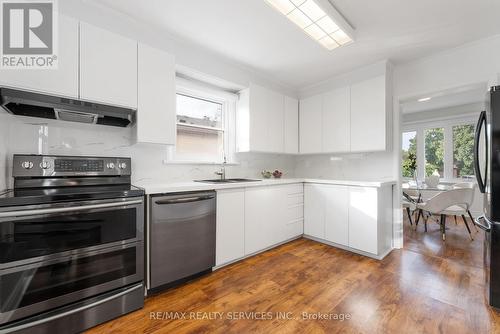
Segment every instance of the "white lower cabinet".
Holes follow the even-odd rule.
[[[304,207],[304,201],[303,184],[298,184],[291,186],[286,186],[285,190],[286,194],[285,208],[283,209],[284,215],[284,230],[281,235],[280,242],[303,235]]]
[[[349,198],[349,246],[356,249],[367,252],[377,254],[378,250],[377,229],[378,231],[378,199],[378,193],[376,188],[351,187]]]
[[[245,255],[249,255],[290,239],[301,235],[303,230],[303,184],[291,184],[289,185],[280,185],[264,187],[247,188],[245,191]]]
[[[273,209],[274,192],[272,187],[256,187],[254,188],[247,188],[245,191],[245,255],[251,254],[271,246],[274,242],[274,236],[276,233],[277,210]]]
[[[325,186],[320,184],[305,184],[304,189],[304,234],[317,238],[325,239],[325,199],[324,192]]]
[[[349,205],[350,191],[349,187],[343,186],[336,186],[334,187],[328,186],[324,188],[325,200],[325,239],[331,242],[345,246],[349,246],[349,217],[350,207]]]
[[[316,183],[299,183],[282,185],[260,186],[236,189],[217,190],[217,214],[216,265],[220,266],[259,252],[294,238],[305,235],[333,245],[376,258],[381,258],[389,252],[392,246],[392,186],[372,187],[339,185]]]
[[[216,241],[216,265],[218,266],[242,258],[245,254],[245,189],[230,189],[226,190],[217,190],[217,218]]]
[[[305,184],[304,201],[304,234],[315,238],[320,239],[358,251],[365,253],[377,258],[383,257],[392,247],[392,186],[375,187],[347,186],[320,184]]]

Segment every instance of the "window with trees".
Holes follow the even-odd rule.
[[[473,164],[474,160],[474,155],[473,151],[474,147],[474,136],[475,130],[474,125],[470,124],[464,125],[453,126],[453,174],[454,178],[472,178],[474,175],[474,168]]]
[[[445,140],[444,132],[444,128],[434,128],[430,129],[425,129],[425,176],[429,176],[437,171],[442,179],[444,176],[444,138]]]
[[[410,131],[408,132],[403,132],[402,137],[402,173],[403,177],[414,178],[417,167],[417,131]]]
[[[474,178],[473,156],[475,125],[475,117],[453,120],[430,122],[420,122],[413,125],[406,124],[403,128],[402,137],[402,178],[413,178],[416,176],[421,180],[437,171],[441,178],[447,180],[466,179],[470,179]]]

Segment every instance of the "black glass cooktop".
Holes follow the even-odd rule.
[[[47,188],[17,189],[13,190],[0,191],[0,207],[16,206],[21,205],[31,205],[52,203],[73,201],[92,200],[120,198],[143,196],[145,192],[141,189],[131,185],[123,184],[125,185],[101,186],[75,186],[69,187]]]

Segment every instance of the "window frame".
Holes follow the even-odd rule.
[[[236,139],[235,134],[236,123],[235,119],[236,109],[237,95],[209,85],[177,77],[176,80],[176,99],[178,94],[220,104],[222,105],[222,128],[209,128],[218,131],[222,131],[223,135],[223,147],[221,156],[216,160],[187,159],[177,157],[176,150],[177,145],[168,147],[166,164],[221,164],[225,162],[229,164],[238,164],[235,160]],[[176,143],[177,141],[177,129],[178,125],[195,128],[205,128],[201,126],[177,123],[177,112],[176,114]]]
[[[463,125],[471,125],[475,128],[477,120],[476,115],[470,115],[461,117],[446,119],[418,121],[404,124],[401,128],[400,137],[403,133],[415,131],[417,136],[417,172],[418,178],[423,180],[425,177],[425,129],[444,128],[444,176],[439,180],[442,182],[452,182],[475,181],[475,179],[457,178],[453,178],[453,165],[454,161],[453,152],[453,127]],[[405,177],[402,176],[402,172],[400,172],[402,179],[406,181],[411,180],[411,178]],[[402,147],[399,148],[401,151]]]

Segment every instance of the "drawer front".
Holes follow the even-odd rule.
[[[299,194],[303,194],[304,190],[304,187],[302,183],[300,184],[295,184],[287,185],[287,191],[288,195]]]
[[[290,207],[298,205],[303,205],[304,201],[304,197],[303,193],[299,193],[301,194],[289,194],[287,197],[287,205]]]
[[[286,239],[290,239],[299,236],[303,234],[303,219],[301,219],[288,223],[285,227],[285,231]]]
[[[302,204],[298,204],[300,205],[289,206],[286,212],[286,219],[287,223],[300,219],[303,219],[304,215],[304,208]]]

